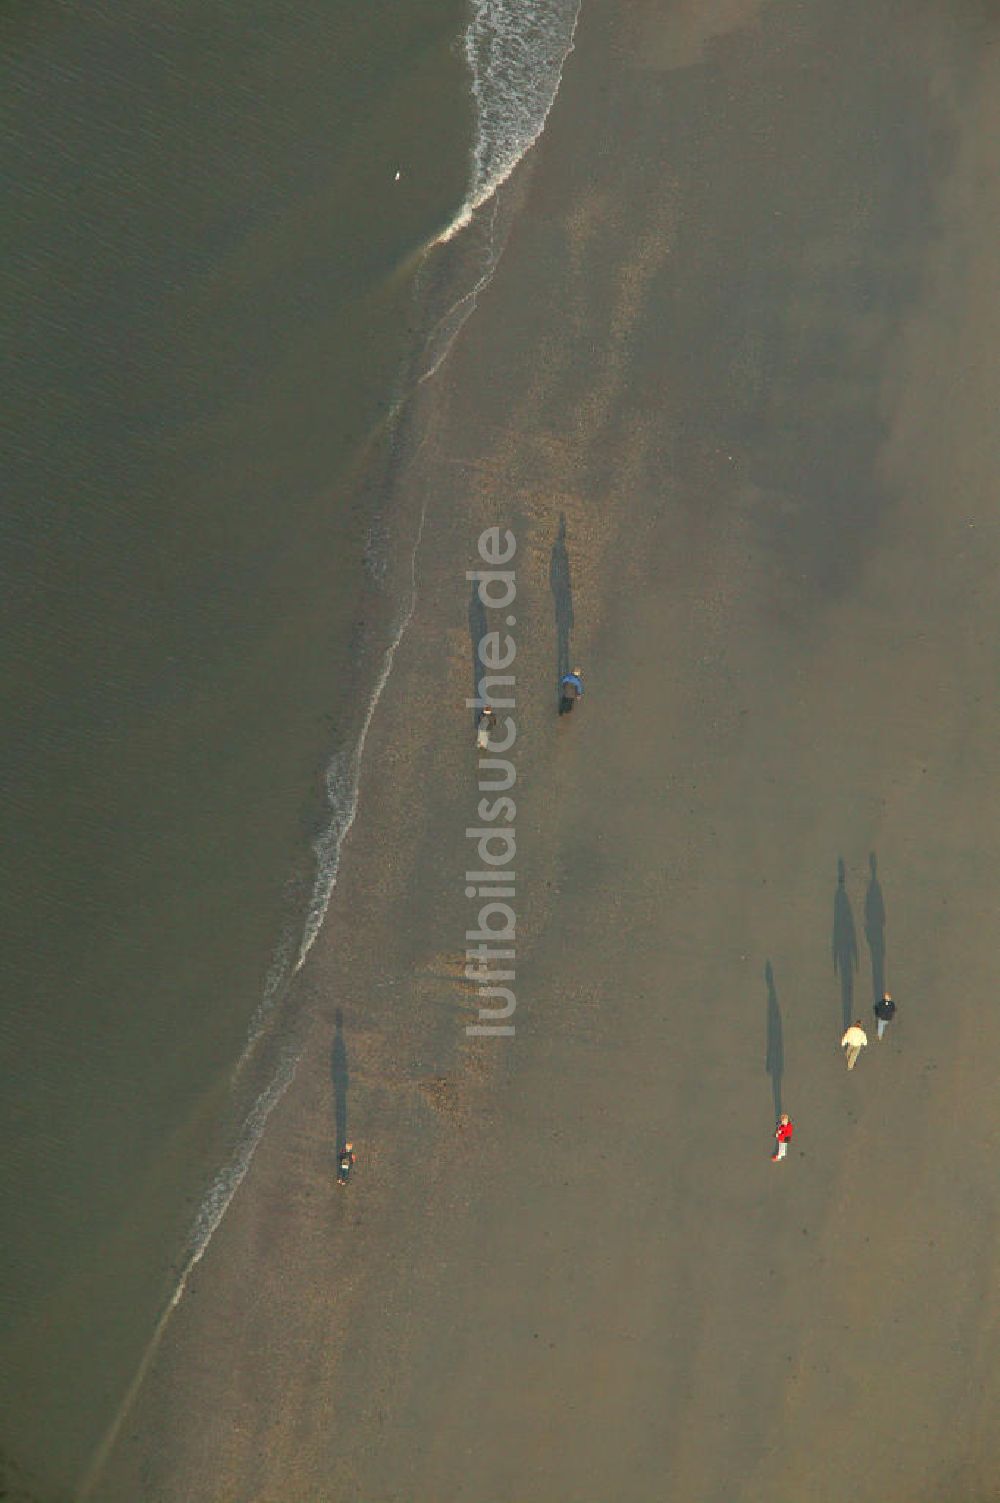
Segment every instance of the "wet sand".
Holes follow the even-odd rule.
[[[361,805],[325,930],[303,979],[314,1028],[297,1077],[160,1350],[101,1486],[100,1497],[214,1503],[226,1500],[693,1500],[699,1503],[990,1499],[1000,1480],[997,1275],[995,926],[1000,805],[996,790],[1000,440],[994,421],[998,328],[998,21],[891,4],[680,6],[589,0],[555,111],[517,190],[522,200],[500,269],[429,393],[422,455],[407,479],[428,501],[415,615],[372,729]],[[475,998],[460,976],[472,906],[463,893],[475,804],[468,570],[481,528],[496,522],[517,535],[518,1005],[514,1040],[465,1040]],[[898,1020],[849,1075],[837,1048],[846,1010],[867,1020],[882,975],[900,1000]],[[568,722],[553,714],[560,627],[587,675],[588,697]],[[331,1184],[338,1112],[359,1152],[347,1193]],[[797,1122],[787,1162],[769,1162],[778,1104]]]

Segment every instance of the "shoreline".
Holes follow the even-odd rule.
[[[84,1473],[78,1491],[84,1501],[104,1486],[104,1476],[173,1319],[252,1167],[269,1122],[295,1078],[311,1027],[307,1014],[309,986],[300,973],[310,965],[310,952],[321,937],[329,905],[335,899],[343,850],[357,815],[365,770],[365,745],[417,601],[417,567],[428,502],[415,503],[411,489],[399,481],[412,469],[433,425],[434,397],[422,390],[435,376],[495,272],[529,171],[531,145],[484,203],[459,213],[465,236],[438,235],[425,244],[411,291],[416,338],[399,377],[405,395],[397,398],[380,442],[384,455],[364,464],[365,476],[352,487],[360,493],[388,498],[375,504],[374,514],[393,538],[393,573],[404,581],[392,589],[394,626],[379,655],[382,663],[351,751],[339,751],[323,772],[325,782],[348,769],[350,790],[345,809],[336,807],[331,825],[316,836],[313,845],[333,843],[331,870],[317,872],[300,944],[289,975],[270,1000],[266,993],[250,1026],[247,1044],[232,1073],[256,1082],[252,1106],[243,1128],[250,1136],[224,1165],[203,1198],[210,1220],[206,1234],[198,1237],[180,1265],[177,1285],[165,1306],[118,1411]],[[439,330],[467,302],[472,304],[448,335],[443,349],[427,367],[427,352]],[[339,784],[329,803],[341,805]],[[477,274],[485,243],[486,269]],[[271,969],[280,963],[280,945]],[[221,1213],[213,1204],[222,1196]]]

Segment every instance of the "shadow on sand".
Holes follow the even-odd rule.
[[[335,1017],[335,1033],[331,1053],[331,1076],[334,1098],[335,1120],[335,1152],[339,1156],[347,1141],[347,1103],[349,1084],[349,1075],[347,1053],[343,1031],[343,1017],[341,1009],[337,1009]]]
[[[486,609],[480,596],[478,583],[473,580],[468,612],[469,630],[472,656],[473,676],[471,696],[477,703],[472,712],[474,722],[478,722],[481,707],[479,689],[480,681],[485,671],[479,657],[479,645],[487,634],[488,628]]]
[[[561,512],[557,535],[551,551],[549,577],[554,604],[557,648],[556,689],[557,703],[561,693],[560,685],[563,678],[570,670],[570,641],[574,620],[570,564],[566,538],[566,515]]]
[[[854,1019],[854,978],[859,964],[856,932],[852,909],[846,889],[846,874],[843,859],[838,857],[838,880],[835,894],[832,945],[833,968],[840,981],[842,1020],[843,1030],[847,1029]]]
[[[765,964],[764,976],[767,988],[766,1043],[765,1070],[771,1080],[775,1122],[779,1119],[783,1111],[782,1098],[782,1085],[784,1070],[784,1051],[782,1018],[775,985],[772,965],[769,959]]]
[[[865,900],[865,934],[870,953],[873,1001],[880,999],[885,994],[885,926],[886,918],[883,894],[877,875],[877,855],[873,852],[869,856],[870,878]]]

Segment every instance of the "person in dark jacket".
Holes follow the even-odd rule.
[[[574,668],[572,672],[563,676],[560,683],[561,696],[559,706],[559,714],[564,715],[572,711],[578,699],[582,697],[584,691],[581,668]]]
[[[877,1039],[881,1041],[896,1012],[896,1004],[887,990],[874,1004],[874,1012],[877,1023]]]

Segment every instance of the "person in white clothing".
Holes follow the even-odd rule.
[[[491,706],[485,705],[477,721],[477,748],[481,751],[489,749],[489,743],[490,735],[497,725],[497,715]]]
[[[859,1018],[845,1032],[841,1041],[841,1047],[846,1050],[847,1070],[853,1070],[860,1052],[863,1047],[867,1046],[868,1039]]]

